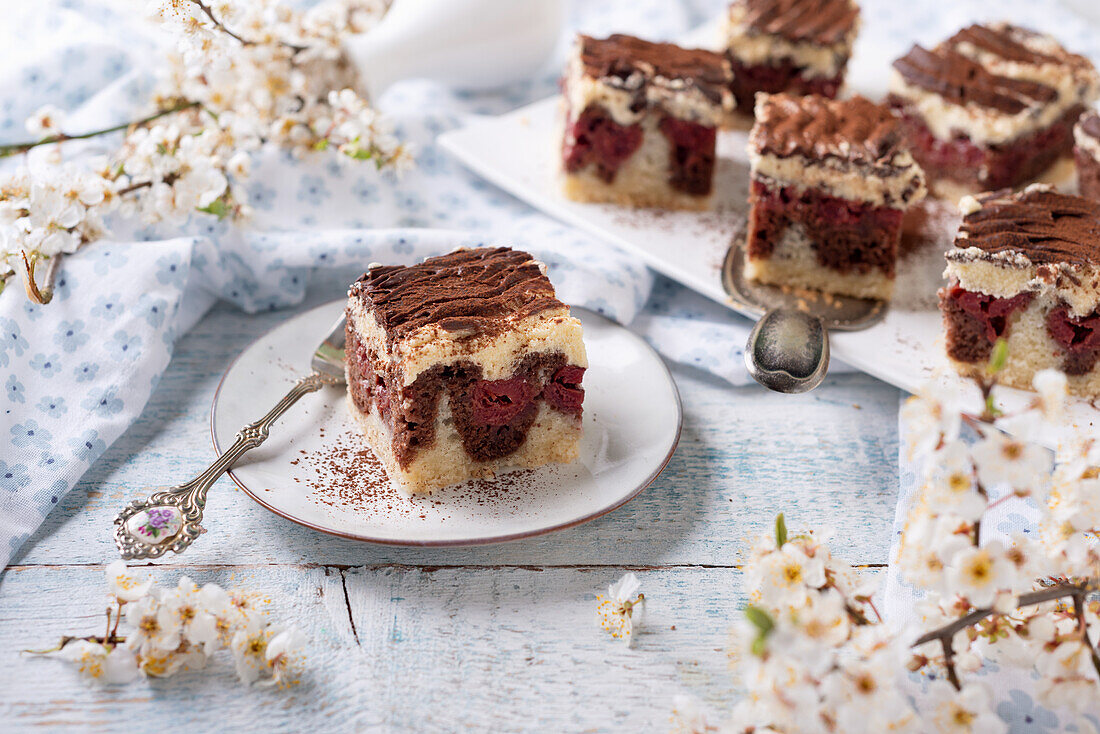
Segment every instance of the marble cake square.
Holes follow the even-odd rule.
[[[998,339],[1007,341],[1007,364],[998,377],[1004,384],[1030,390],[1035,372],[1052,367],[1068,374],[1070,392],[1090,398],[1100,395],[1100,203],[1082,197],[1062,194],[1049,185],[1035,184],[1020,192],[1001,191],[961,200],[964,217],[952,250],[946,254],[948,283],[939,293],[946,334],[946,355],[961,374],[971,376],[983,374]]]
[[[504,467],[574,462],[578,452],[584,391],[581,384],[587,364],[581,324],[557,298],[542,264],[526,253],[508,248],[462,249],[409,267],[373,265],[349,290],[345,347],[349,410],[391,478],[406,493],[423,493],[471,478],[491,476]]]
[[[818,96],[768,95],[761,92],[756,101],[756,121],[748,141],[751,172],[745,276],[769,284],[809,289],[862,298],[888,299],[892,295],[904,209],[925,195],[924,175],[907,150],[896,118],[888,109],[858,96],[841,102]]]
[[[1100,96],[1100,76],[1087,58],[1067,51],[1052,37],[1005,23],[968,26],[930,50],[917,45],[894,62],[888,102],[900,111],[915,159],[923,166],[935,194],[955,199],[964,194],[1017,186],[1041,178],[1054,182],[1069,173],[1068,161],[1073,147],[1072,127],[1086,107]]]
[[[810,94],[834,98],[843,83],[847,65],[859,27],[859,8],[853,0],[738,0],[730,5],[723,21],[723,39],[730,59],[734,79],[731,87],[738,109],[747,115],[752,113],[756,92]]]
[[[1074,154],[1079,195],[1100,202],[1100,117],[1095,110],[1090,110],[1081,116],[1074,128]]]
[[[610,202],[628,206],[699,210],[709,207],[713,186],[717,129],[733,108],[729,62],[724,55],[710,51],[687,49],[668,43],[654,43],[618,33],[602,40],[583,35],[578,36],[563,77],[564,125],[561,153],[564,194],[574,200],[588,202]]]

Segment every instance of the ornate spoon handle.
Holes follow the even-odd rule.
[[[115,519],[115,542],[123,559],[158,558],[169,550],[180,554],[205,530],[201,525],[208,490],[221,475],[233,466],[242,455],[261,444],[268,438],[271,425],[304,395],[317,391],[323,386],[339,384],[339,380],[332,376],[316,372],[298,380],[288,392],[266,415],[242,429],[236,434],[234,443],[203,472],[193,479],[177,487],[155,493],[147,499],[132,501]]]

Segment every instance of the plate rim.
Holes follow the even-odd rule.
[[[373,537],[328,528],[292,515],[272,505],[246,486],[230,467],[225,474],[257,504],[277,516],[311,530],[335,537],[366,543],[389,546],[416,548],[473,547],[506,543],[545,535],[585,524],[617,510],[633,500],[662,474],[678,448],[683,428],[683,404],[678,385],[666,361],[647,341],[621,324],[593,310],[571,304],[569,308],[584,312],[587,317],[595,317],[625,331],[651,354],[660,365],[671,387],[675,405],[676,419],[675,434],[668,451],[655,469],[629,493],[610,505],[578,518],[562,523],[529,531],[460,540],[406,540]],[[223,456],[215,429],[215,417],[225,380],[237,365],[241,358],[260,341],[292,320],[329,307],[346,299],[334,299],[297,314],[273,326],[251,340],[231,361],[219,379],[211,401],[209,424],[211,441],[217,457]]]

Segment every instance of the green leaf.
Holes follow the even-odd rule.
[[[214,215],[219,219],[223,219],[231,213],[232,209],[226,200],[226,197],[223,195],[207,206],[197,208],[198,211]]]
[[[1003,338],[999,338],[994,345],[988,368],[990,374],[996,374],[1002,370],[1006,366],[1008,355],[1008,349],[1007,340]]]
[[[762,636],[767,634],[775,627],[774,622],[768,612],[760,607],[753,605],[748,605],[745,609],[745,615],[749,622],[759,630]]]
[[[315,151],[324,151],[329,147],[330,143],[328,139],[321,139],[314,143],[313,147]]]
[[[991,391],[986,397],[985,404],[985,410],[986,414],[995,418],[1004,414],[994,403],[994,397]]]
[[[775,535],[777,548],[781,548],[788,541],[788,535],[785,523],[785,518],[783,513],[779,513],[776,517],[775,522]]]
[[[347,155],[355,160],[369,160],[374,156],[370,149],[356,146],[358,147],[348,148]]]
[[[750,623],[758,630],[757,636],[753,641],[750,648],[752,653],[758,657],[763,655],[766,650],[766,643],[767,637],[774,628],[774,622],[770,615],[763,609],[754,605],[748,605],[745,609],[745,614]]]

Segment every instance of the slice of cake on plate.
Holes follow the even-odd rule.
[[[1030,390],[1035,372],[1051,367],[1069,375],[1069,389],[1074,394],[1095,398],[1100,392],[1100,203],[1076,196],[1059,193],[1049,185],[1035,184],[1016,194],[1005,191],[964,198],[960,205],[965,215],[952,250],[946,254],[948,285],[940,290],[948,358],[964,377],[983,374],[998,338],[1007,341],[1007,363],[997,379],[1010,386]]]
[[[502,467],[574,462],[578,453],[584,392],[581,383],[587,364],[581,324],[557,298],[542,264],[526,253],[508,248],[482,248],[456,251],[409,267],[373,265],[348,291],[346,355],[349,409],[394,483],[408,493],[426,492],[471,478],[491,476]]]
[[[843,82],[846,68],[858,30],[859,8],[853,0],[738,0],[730,5],[723,24],[724,42],[731,60],[733,76],[732,89],[738,109],[746,115],[752,114],[756,92],[814,94],[835,98]]]
[[[580,34],[575,44],[563,78],[564,128],[561,152],[565,196],[578,201],[676,209],[705,209],[710,203],[714,175],[716,130],[733,108],[730,65],[724,54],[647,41],[618,33],[602,40]]]
[[[1077,174],[1078,192],[1083,196],[1100,202],[1100,117],[1095,110],[1090,110],[1081,116],[1074,129],[1074,138],[1075,142],[1074,153]]]
[[[914,156],[924,169],[937,195],[954,199],[964,194],[1017,186],[1041,178],[1052,181],[1067,177],[1073,144],[1072,127],[1086,107],[1100,96],[1100,76],[1087,58],[1067,51],[1052,37],[1005,23],[968,26],[930,50],[917,45],[894,63],[888,102],[901,112]]]
[[[860,97],[839,101],[821,97],[759,94],[756,103],[756,121],[749,138],[748,150],[751,162],[750,209],[747,228],[745,276],[761,282],[864,298],[887,299],[892,295],[903,211],[926,194],[923,173],[907,150],[896,118],[888,109]]]

